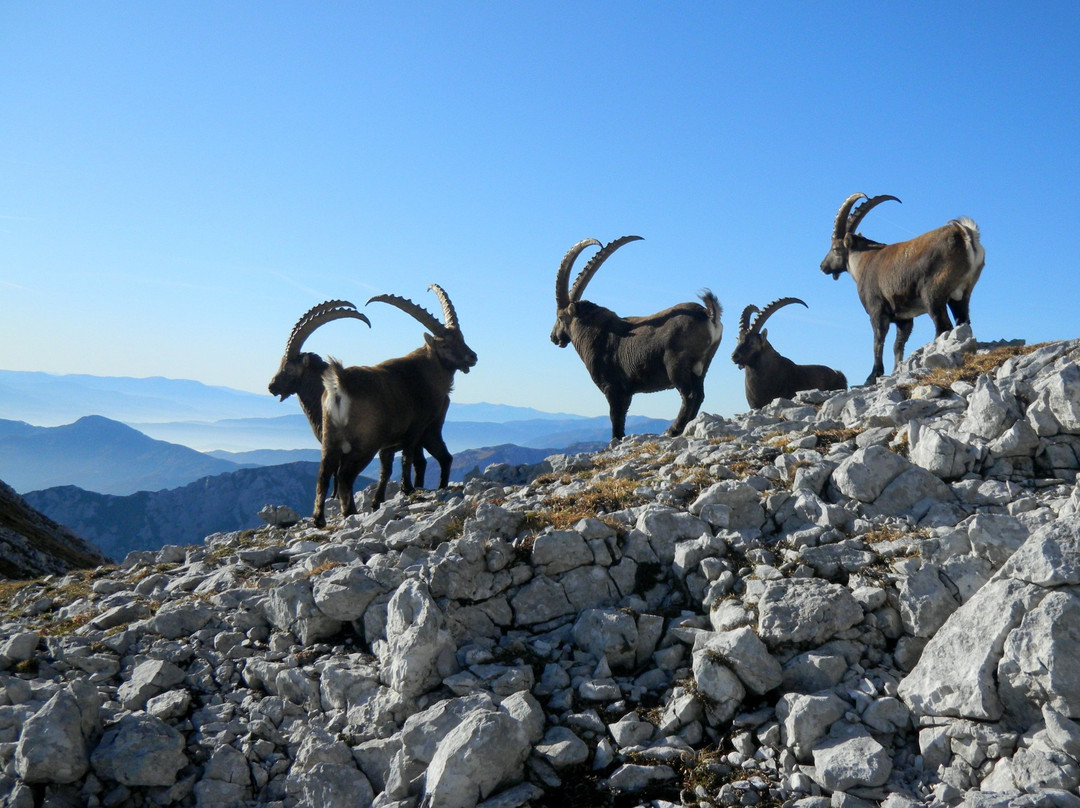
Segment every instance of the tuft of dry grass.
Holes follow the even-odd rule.
[[[825,453],[832,445],[854,439],[860,434],[862,430],[845,428],[813,431],[813,434],[817,437],[818,441],[816,450]]]
[[[593,481],[589,488],[573,497],[571,501],[577,507],[583,510],[590,516],[620,510],[642,504],[647,500],[644,496],[633,492],[643,484],[639,480],[605,479]]]
[[[337,567],[342,566],[342,562],[338,561],[325,561],[309,571],[305,577],[314,577]]]
[[[960,381],[973,384],[981,375],[993,373],[1012,357],[1028,355],[1047,343],[1038,344],[1021,346],[1004,346],[986,351],[966,355],[963,364],[956,368],[939,368],[931,370],[920,380],[922,384],[931,384],[948,389],[953,383]]]

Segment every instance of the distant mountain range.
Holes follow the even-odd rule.
[[[167,544],[186,545],[199,543],[209,534],[257,527],[263,524],[257,515],[265,504],[286,505],[303,517],[311,514],[318,463],[296,462],[287,464],[249,468],[202,478],[182,487],[161,491],[143,491],[125,496],[102,494],[67,485],[26,493],[24,502],[50,519],[60,523],[118,561],[134,550],[157,549]],[[455,456],[452,481],[461,481],[469,473],[499,462],[514,465],[538,463],[554,451],[508,445],[464,451]],[[438,484],[438,465],[429,462],[425,484],[432,489]],[[360,477],[355,486],[356,493],[374,482],[370,477]],[[595,450],[603,444],[569,446],[571,452]],[[397,468],[393,479],[399,480],[401,471]]]
[[[131,550],[197,542],[210,533],[257,526],[257,512],[266,504],[289,505],[302,515],[310,514],[320,448],[296,402],[183,380],[156,378],[142,379],[0,371],[0,478],[40,511],[84,537],[118,560]],[[452,403],[443,434],[454,457],[452,481],[494,463],[531,464],[560,451],[591,451],[607,443],[611,432],[608,417],[587,417],[505,405]],[[629,433],[657,433],[667,428],[669,421],[632,416],[626,421]],[[428,464],[427,487],[437,486],[439,470],[433,460]],[[364,474],[378,476],[375,463]]]
[[[36,427],[20,422],[0,421],[0,478],[20,492],[62,485],[73,485],[101,493],[122,495],[141,490],[151,491],[178,487],[204,476],[237,470],[238,465],[182,446],[155,440],[123,424],[98,416],[86,416],[71,424],[55,427]]]
[[[259,527],[264,524],[256,515],[266,504],[287,505],[303,516],[310,515],[318,467],[316,463],[301,463],[245,469],[202,478],[179,488],[155,492],[143,491],[126,496],[116,496],[83,490],[74,486],[63,486],[28,493],[23,497],[30,506],[67,527],[119,562],[132,550],[158,549],[167,544],[187,545],[200,543],[209,534]],[[371,480],[360,479],[357,486],[358,491]]]
[[[129,425],[148,437],[214,454],[217,459],[233,462],[288,462],[283,454],[278,460],[264,455],[262,460],[240,459],[249,452],[298,450],[319,451],[307,420],[293,398],[282,403],[272,396],[203,385],[193,381],[156,378],[142,379],[51,374],[0,370],[0,418],[42,426],[64,426],[92,414]],[[451,452],[483,446],[510,444],[535,448],[560,447],[579,442],[607,441],[610,436],[609,418],[545,412],[526,407],[484,403],[463,404],[452,401],[443,435]],[[662,433],[670,421],[631,415],[626,426],[630,433]],[[309,457],[294,455],[291,460]]]
[[[273,419],[291,413],[303,419],[293,398],[284,403],[269,394],[253,393],[186,380],[157,377],[143,378],[60,375],[37,372],[0,370],[0,419],[24,421],[41,426],[55,426],[70,423],[86,415],[99,415],[131,425],[174,422],[209,423],[231,419]],[[453,402],[447,419],[501,423],[523,420],[574,420],[584,417],[562,413],[548,413],[530,408],[488,403],[464,404]]]

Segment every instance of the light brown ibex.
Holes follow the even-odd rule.
[[[979,278],[985,262],[985,251],[981,244],[978,226],[969,218],[954,219],[941,227],[904,242],[883,244],[870,240],[855,232],[861,221],[875,206],[886,200],[900,201],[896,196],[880,195],[869,199],[861,192],[848,197],[841,206],[834,222],[830,251],[821,264],[821,270],[837,279],[846,270],[855,279],[860,300],[870,317],[874,335],[874,366],[866,383],[871,383],[884,374],[883,346],[890,323],[896,324],[894,359],[897,364],[902,360],[905,344],[912,330],[914,317],[929,312],[939,336],[953,328],[947,309],[951,310],[957,324],[970,323],[969,304],[972,291]],[[859,199],[868,199],[858,209],[851,210]]]

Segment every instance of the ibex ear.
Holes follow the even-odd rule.
[[[843,243],[845,247],[850,250],[852,248],[854,240],[854,234],[849,233],[844,236]]]
[[[424,337],[427,345],[431,346],[432,348],[436,348],[436,342],[435,338],[431,335],[425,332]]]
[[[760,336],[762,340],[768,339],[767,338],[767,329],[763,329],[760,333]]]
[[[576,316],[576,302],[571,302],[565,310],[570,317]]]

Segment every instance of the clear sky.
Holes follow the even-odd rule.
[[[456,383],[455,401],[495,402],[596,416],[607,408],[574,351],[551,345],[554,272],[564,252],[581,238],[645,237],[619,251],[593,280],[585,297],[625,315],[647,314],[712,289],[725,305],[725,335],[706,382],[705,411],[729,414],[746,409],[742,376],[730,360],[742,307],[796,295],[810,306],[784,308],[768,324],[773,346],[796,361],[830,364],[860,383],[871,369],[871,330],[849,275],[835,282],[819,270],[838,206],[853,191],[900,196],[867,216],[861,232],[880,241],[902,241],[965,214],[980,224],[988,262],[972,302],[973,331],[980,340],[1023,338],[1031,342],[1078,337],[1079,268],[1074,246],[1080,214],[1080,12],[1077,3],[845,3],[557,2],[383,3],[183,2],[24,3],[0,1],[0,368],[100,375],[167,376],[264,393],[298,315],[325,298],[347,298],[361,306],[374,293],[393,292],[439,311],[429,282],[446,288],[480,364]],[[310,349],[369,365],[421,345],[420,325],[395,308],[371,304],[372,330],[353,320],[330,324],[308,340]],[[637,396],[631,413],[673,418],[677,394]],[[929,341],[934,329],[926,316],[918,319],[909,349]]]

